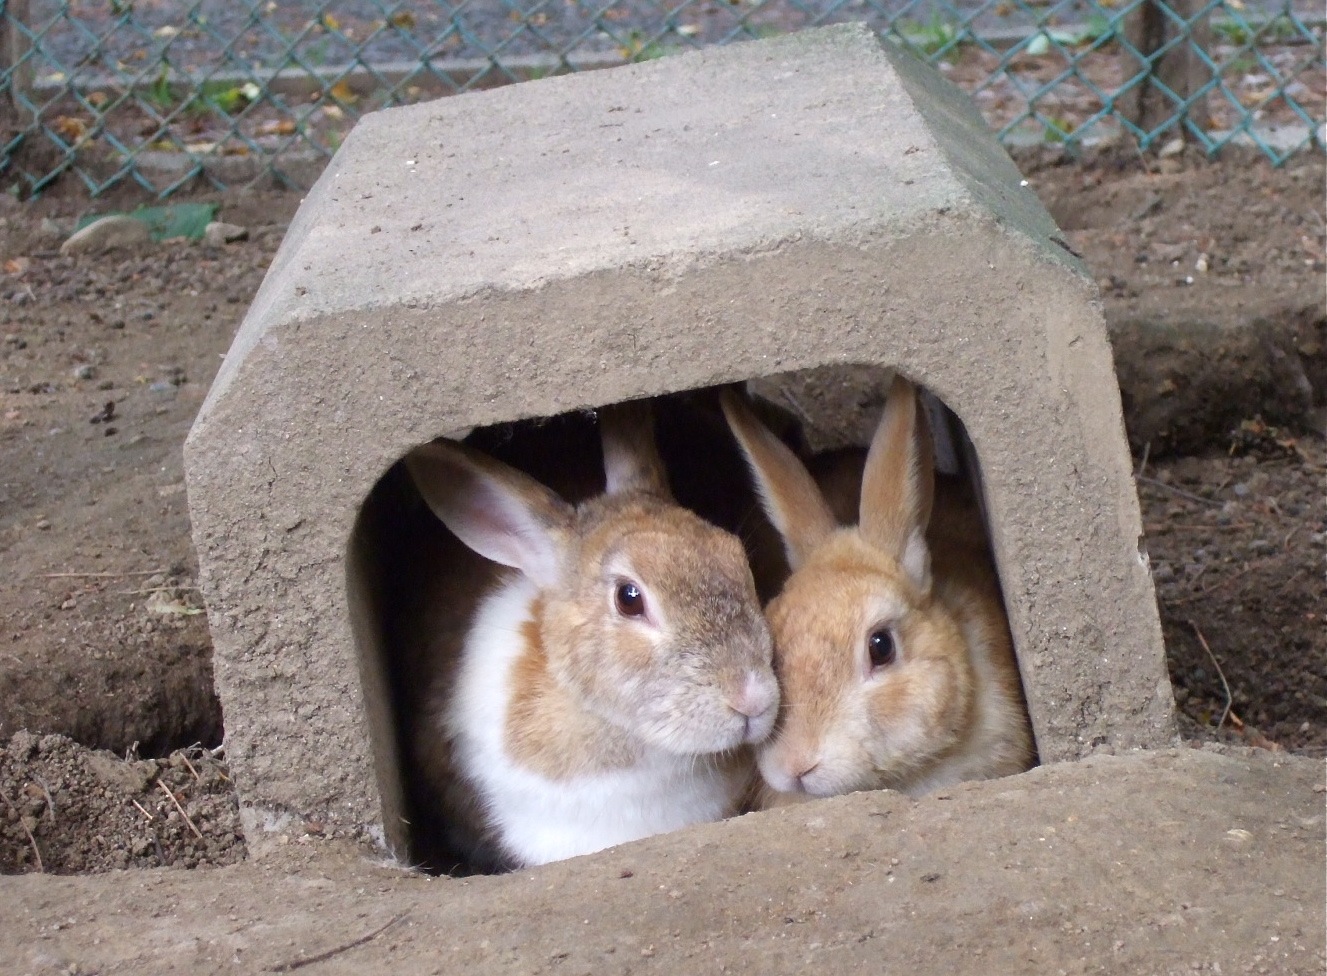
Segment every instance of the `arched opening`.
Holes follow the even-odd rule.
[[[434,733],[439,701],[455,683],[457,661],[439,657],[438,646],[454,646],[490,580],[484,560],[449,531],[424,501],[404,463],[397,462],[378,481],[359,513],[348,554],[349,601],[369,711],[388,842],[402,859],[435,872],[463,873],[495,866],[465,861],[451,836],[448,812],[467,802],[462,784],[429,781],[430,750],[446,747]],[[657,397],[652,402],[656,440],[675,500],[707,521],[738,536],[743,543],[762,604],[777,594],[789,574],[783,543],[763,510],[748,464],[722,413],[719,387]],[[876,367],[840,366],[754,379],[743,386],[755,413],[815,474],[841,523],[853,524],[863,456],[879,421],[893,371]],[[462,442],[530,476],[575,504],[604,491],[604,462],[595,410],[581,410],[468,431]],[[935,398],[924,395],[940,477],[966,487],[985,533],[980,468],[959,418]]]

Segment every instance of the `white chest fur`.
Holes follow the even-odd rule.
[[[523,865],[534,865],[596,851],[621,843],[697,823],[716,820],[734,812],[744,782],[736,764],[718,764],[715,757],[679,756],[649,747],[640,763],[630,768],[555,780],[515,763],[505,747],[505,733],[512,690],[512,670],[525,645],[522,630],[538,590],[526,577],[517,577],[496,589],[480,606],[466,644],[452,704],[444,719],[461,773],[482,794],[493,832],[506,853]]]

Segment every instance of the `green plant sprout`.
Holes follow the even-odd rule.
[[[937,13],[933,13],[929,21],[923,24],[912,20],[904,19],[899,22],[897,29],[899,35],[909,47],[928,58],[940,53],[957,44],[959,36],[959,30],[954,24],[943,18]]]

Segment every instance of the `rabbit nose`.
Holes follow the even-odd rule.
[[[810,793],[805,778],[818,769],[820,762],[817,757],[797,756],[789,767],[791,778],[797,789],[802,792]]]
[[[778,685],[753,671],[747,673],[741,688],[736,693],[727,696],[727,703],[732,709],[750,720],[760,717],[778,704]]]

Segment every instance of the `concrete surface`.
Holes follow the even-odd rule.
[[[232,765],[251,845],[275,835],[291,817],[318,820],[331,831],[385,836],[399,851],[406,836],[382,646],[346,557],[357,511],[375,482],[408,448],[442,434],[638,397],[836,364],[895,365],[942,397],[964,419],[983,464],[997,555],[1040,755],[1048,761],[1172,741],[1171,699],[1106,334],[1092,281],[1058,240],[1055,226],[964,96],[933,71],[857,26],[847,25],[576,76],[561,77],[374,114],[358,125],[301,207],[186,442],[187,487]]]
[[[78,877],[0,877],[0,957],[11,974],[95,973],[99,976],[287,972],[381,976],[388,974],[799,974],[906,973],[923,976],[1055,973],[1320,976],[1326,930],[1322,762],[1252,753],[1233,757],[1182,749],[1053,765],[1002,780],[970,784],[916,801],[894,793],[857,794],[709,825],[518,874],[461,881],[424,877],[373,864],[349,849],[293,835],[280,854],[219,870],[145,871]]]

